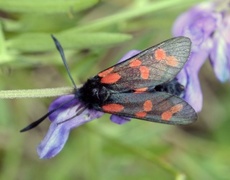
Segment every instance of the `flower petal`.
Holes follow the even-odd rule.
[[[61,112],[69,108],[70,107],[77,105],[79,102],[79,100],[77,99],[74,99],[75,96],[74,94],[69,94],[71,95],[67,95],[61,96],[54,100],[50,105],[48,110],[51,111],[54,109],[58,109],[52,113],[49,117],[50,120],[53,121],[54,121]],[[59,106],[64,105],[61,107]],[[73,99],[75,100],[71,101]]]
[[[179,16],[176,21],[173,28],[173,32],[174,36],[181,36],[181,35],[189,37],[192,41],[192,45],[191,54],[189,59],[182,70],[177,77],[180,83],[185,86],[185,91],[183,97],[190,105],[192,105],[197,112],[201,111],[202,107],[202,93],[199,81],[198,74],[201,67],[204,63],[212,50],[214,46],[214,44],[212,36],[218,27],[222,19],[221,13],[215,11],[215,3],[211,2],[205,2],[198,5],[186,12]]]
[[[126,123],[130,121],[132,119],[130,118],[129,118],[121,116],[115,115],[111,115],[110,118],[111,121],[117,124],[121,125]]]
[[[223,19],[223,20],[216,32],[214,33],[213,37],[214,45],[210,55],[210,61],[213,68],[216,76],[221,82],[225,82],[230,79],[230,51],[229,53],[230,45],[230,15],[226,15]]]
[[[175,22],[173,28],[173,35],[176,36],[185,35],[188,33],[192,35],[193,34],[197,37],[201,35],[204,36],[205,33],[207,33],[209,37],[211,31],[212,33],[216,26],[216,19],[214,11],[214,4],[210,2],[204,2],[194,7],[188,11],[180,15]],[[192,37],[188,36],[189,37],[192,39]]]
[[[202,93],[198,76],[198,74],[190,72],[191,69],[187,69],[187,74],[190,74],[190,76],[188,76],[188,82],[184,96],[184,99],[194,108],[196,112],[200,112],[202,110],[203,98]]]
[[[203,51],[205,52],[196,53],[192,53],[188,61],[182,70],[177,76],[178,81],[185,87],[185,91],[183,97],[196,111],[197,112],[201,111],[202,107],[203,99],[202,93],[199,81],[199,76],[198,78],[199,71],[201,67],[206,60],[207,56],[208,58],[209,51]]]
[[[230,47],[221,36],[217,36],[219,37],[215,39],[214,47],[213,50],[210,55],[210,61],[216,76],[221,82],[225,82],[230,79],[230,72],[228,64],[229,64],[229,57],[227,57],[228,52]]]
[[[119,63],[124,61],[132,57],[133,56],[134,56],[142,51],[136,50],[132,50],[130,51],[123,56],[118,62]]]
[[[49,128],[48,132],[45,137],[39,145],[37,149],[38,154],[40,158],[45,159],[51,158],[58,154],[61,151],[65,144],[68,138],[69,134],[70,131],[69,131],[65,128],[54,123],[52,123]]]
[[[93,110],[86,109],[77,116],[76,117],[76,112],[80,106],[82,108],[82,104],[76,99],[77,104],[70,104],[73,106],[63,108],[62,107],[58,114],[52,115],[52,122],[48,131],[48,132],[43,140],[39,145],[37,149],[38,155],[39,153],[40,158],[51,158],[58,154],[61,151],[65,144],[68,138],[71,129],[79,126],[96,118],[102,117],[103,113],[104,112],[101,112]],[[50,110],[53,108],[60,107],[58,106],[64,102],[60,101],[64,99],[64,100],[69,99],[74,96],[68,95],[67,96],[63,96],[55,100],[51,105]]]

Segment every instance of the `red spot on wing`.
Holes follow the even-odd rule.
[[[183,109],[183,105],[182,104],[178,104],[174,106],[170,109],[173,114],[178,112],[182,110]]]
[[[129,65],[131,67],[137,67],[141,65],[142,63],[139,59],[135,59],[131,61]]]
[[[148,114],[145,112],[138,112],[134,114],[136,115],[135,116],[138,118],[143,118]]]
[[[146,100],[144,103],[143,107],[144,111],[148,112],[152,110],[153,105],[151,100]]]
[[[142,93],[147,91],[149,89],[146,87],[142,88],[139,88],[134,90],[134,93]]]
[[[159,61],[167,59],[166,58],[166,52],[162,49],[157,49],[154,54],[155,59]]]
[[[97,75],[100,77],[104,77],[111,73],[113,71],[114,67],[112,67],[104,71],[103,71]]]
[[[155,54],[155,59],[159,61],[165,61],[167,65],[174,67],[178,66],[178,61],[176,57],[174,56],[167,56],[166,52],[162,49],[158,49],[156,50],[154,56]]]
[[[161,118],[162,120],[169,121],[171,119],[172,115],[173,114],[169,111],[164,111],[166,112],[162,113]]]
[[[182,110],[183,109],[183,105],[182,104],[178,104],[172,107],[167,111],[163,112],[161,116],[162,120],[166,120],[167,121],[171,119],[173,115],[174,114]]]
[[[144,66],[140,66],[139,70],[140,70],[142,80],[143,79],[148,79],[149,77],[150,71],[148,67]]]
[[[103,105],[102,108],[104,111],[113,113],[117,112],[121,112],[124,108],[125,107],[119,104],[105,104],[107,105]]]
[[[178,66],[178,59],[177,61],[176,57],[172,56],[168,56],[167,55],[166,60],[167,65],[175,67]]]
[[[103,77],[102,78],[100,82],[106,84],[112,84],[117,82],[121,77],[118,73],[113,73],[109,74]]]

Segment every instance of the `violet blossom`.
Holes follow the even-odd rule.
[[[199,80],[198,75],[199,71],[201,67],[207,59],[209,57],[212,66],[216,76],[221,82],[225,82],[230,79],[230,15],[224,8],[223,4],[225,1],[212,1],[202,3],[194,7],[188,11],[179,16],[174,25],[173,30],[173,36],[185,36],[190,38],[192,42],[192,47],[190,57],[186,64],[182,70],[177,77],[180,83],[184,85],[186,90],[183,98],[191,105],[194,107],[197,112],[201,111],[203,98]],[[229,12],[229,6],[230,5],[226,4],[228,9]]]

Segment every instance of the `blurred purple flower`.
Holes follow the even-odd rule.
[[[173,36],[185,36],[190,38],[192,42],[192,48],[189,60],[188,61],[182,70],[177,76],[180,83],[184,85],[186,90],[183,98],[194,107],[197,112],[201,111],[202,107],[202,103],[203,99],[200,85],[198,77],[199,70],[209,56],[212,67],[217,77],[222,83],[230,79],[230,16],[225,10],[221,11],[216,10],[220,5],[221,1],[216,1],[214,2],[205,2],[198,5],[194,7],[188,11],[179,16],[174,25],[173,30]]]
[[[105,113],[94,110],[86,109],[80,114],[76,116],[76,112],[77,112],[79,107],[82,107],[82,103],[78,99],[74,97],[75,94],[62,96],[53,101],[49,108],[49,112],[53,110],[59,108],[55,111],[48,117],[52,122],[49,128],[48,132],[45,137],[39,145],[37,149],[40,158],[48,159],[53,157],[57,155],[61,151],[65,144],[68,138],[69,134],[72,129],[102,116]],[[111,115],[111,121],[118,124],[123,124],[131,120],[128,118],[115,115]],[[135,55],[141,51],[132,50],[122,57],[122,59],[118,62],[121,62]],[[66,102],[65,106],[62,104]]]
[[[71,130],[72,129],[92,120],[100,117],[104,114],[102,112],[91,110],[86,109],[79,115],[75,117],[73,116],[75,115],[77,110],[81,104],[77,99],[73,99],[75,100],[70,102],[72,103],[67,103],[64,107],[60,108],[48,117],[52,122],[49,128],[48,132],[43,140],[39,145],[37,149],[38,155],[39,153],[40,158],[51,158],[53,157],[61,151],[65,144],[68,138],[69,134]],[[50,105],[49,111],[58,107],[64,102],[68,102],[70,100],[74,98],[74,95],[66,95],[58,98]],[[71,121],[67,119],[72,118]]]

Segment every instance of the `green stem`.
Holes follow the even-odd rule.
[[[155,1],[151,3],[146,3],[146,6],[143,2],[142,7],[137,6],[125,9],[123,11],[116,13],[112,15],[97,19],[91,22],[87,22],[87,24],[80,24],[82,25],[76,28],[77,27],[75,27],[64,32],[66,33],[70,31],[77,32],[82,32],[95,30],[102,29],[102,28],[110,25],[113,24],[121,22],[137,17],[142,16],[155,11],[162,11],[163,14],[164,10],[164,9],[168,8],[177,7],[180,3],[180,6],[185,5],[191,4],[195,2],[197,2],[197,0],[194,0],[186,1],[186,4],[184,0],[164,0],[166,1],[161,1],[155,2]],[[143,7],[144,5],[144,9]]]
[[[0,93],[0,99],[6,99],[23,98],[38,98],[51,97],[64,95],[69,94],[73,94],[73,87],[61,87],[59,88],[54,88],[36,89],[18,90],[1,90]]]

